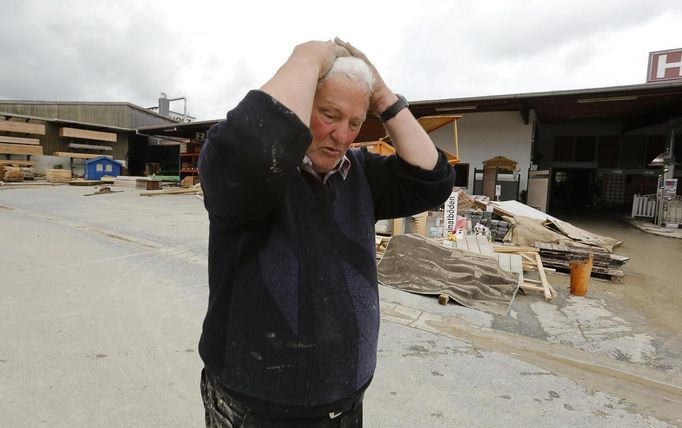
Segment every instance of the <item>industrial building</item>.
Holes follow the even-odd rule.
[[[33,166],[39,171],[54,167],[58,165],[64,168],[71,167],[82,173],[85,159],[105,155],[124,162],[130,174],[141,175],[147,162],[163,160],[171,171],[177,168],[177,141],[170,150],[160,142],[138,134],[137,129],[144,126],[179,123],[177,121],[144,108],[126,102],[64,102],[0,100],[0,163],[17,163]]]

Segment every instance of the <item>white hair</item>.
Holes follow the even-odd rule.
[[[370,68],[367,63],[360,59],[352,56],[345,56],[343,57],[337,57],[331,67],[319,80],[318,84],[328,79],[335,74],[343,74],[350,79],[359,83],[365,84],[370,95],[374,90],[374,76]]]

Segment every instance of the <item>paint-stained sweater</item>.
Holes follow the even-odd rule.
[[[379,305],[375,256],[374,225],[378,219],[401,217],[425,211],[443,202],[453,189],[454,173],[441,152],[435,170],[425,170],[411,165],[396,156],[384,157],[361,150],[348,150],[351,166],[345,179],[337,172],[324,183],[299,167],[312,138],[309,129],[294,113],[264,92],[252,90],[227,117],[210,129],[200,155],[199,170],[210,222],[209,249],[209,301],[199,348],[206,369],[230,391],[243,398],[286,406],[324,406],[342,401],[367,385],[375,370],[379,320]]]

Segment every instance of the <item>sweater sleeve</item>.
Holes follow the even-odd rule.
[[[362,154],[364,161],[365,170],[371,190],[376,220],[402,217],[415,214],[429,210],[443,203],[451,193],[454,183],[455,175],[453,167],[448,164],[446,156],[439,150],[439,156],[436,166],[431,170],[426,170],[408,163],[397,155],[383,156],[371,153],[363,149]]]
[[[199,161],[199,173],[204,194],[204,204],[210,214],[222,218],[228,226],[237,227],[251,220],[263,217],[276,205],[298,167],[312,139],[309,129],[292,111],[264,92],[254,90],[249,92],[236,108],[227,113],[227,119],[215,125],[207,133],[207,139],[202,148]]]

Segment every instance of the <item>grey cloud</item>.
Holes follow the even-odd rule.
[[[127,101],[144,104],[156,99],[161,89],[173,90],[176,86],[175,75],[180,59],[172,46],[174,35],[166,26],[159,13],[150,7],[138,8],[122,13],[121,6],[82,2],[75,1],[47,3],[17,2],[11,13],[3,13],[0,18],[0,43],[3,53],[3,66],[0,73],[0,97],[14,99],[37,99]],[[84,9],[95,8],[90,14]]]

